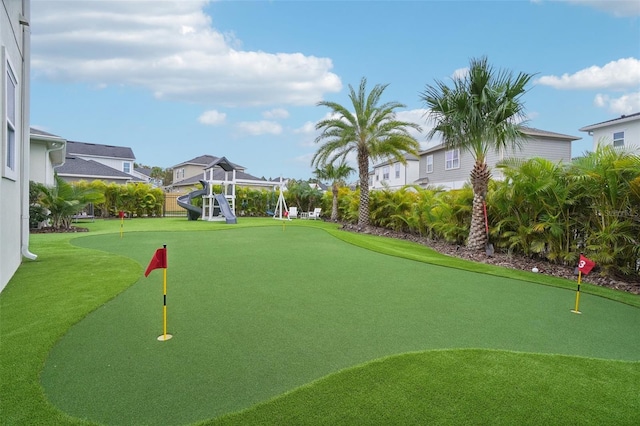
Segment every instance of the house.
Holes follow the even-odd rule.
[[[381,163],[374,166],[370,176],[369,189],[398,189],[406,185],[414,184],[419,177],[419,170],[420,162],[419,158],[408,153],[405,157],[406,165],[398,161],[390,160]]]
[[[640,112],[628,115],[622,115],[618,118],[591,125],[580,128],[579,131],[588,132],[589,135],[593,137],[593,149],[596,150],[598,144],[601,143],[618,147],[633,147],[640,150]]]
[[[173,171],[173,184],[179,184],[180,187],[181,182],[194,177],[200,177],[194,181],[197,182],[199,178],[202,178],[205,169],[211,164],[220,159],[220,157],[205,154],[178,164],[172,167]],[[239,172],[244,172],[245,168],[239,165],[233,164],[234,169]]]
[[[4,289],[22,262],[22,257],[34,260],[37,256],[29,251],[29,167],[30,163],[29,100],[30,74],[29,70],[30,34],[29,26],[30,14],[30,0],[1,0],[0,15],[0,115],[2,123],[0,157],[0,292]]]
[[[162,179],[152,177],[152,169],[147,167],[134,167],[133,175],[143,181],[148,183],[154,187],[160,187],[164,184]]]
[[[69,182],[84,180],[87,181],[100,180],[110,183],[124,184],[130,182],[143,182],[147,180],[134,176],[134,168],[135,156],[131,148],[126,147],[71,141],[67,141],[65,161],[63,165],[56,167],[56,171],[60,177]]]
[[[66,140],[60,137],[38,129],[30,128],[30,180],[36,182],[49,186],[55,185],[54,176],[54,168],[65,163],[66,149]]]
[[[235,172],[235,176],[237,180],[258,181],[268,182],[263,179],[256,177],[245,172],[246,168],[230,162],[223,157],[222,158],[210,155],[202,155],[173,166],[173,182],[171,186],[172,189],[181,192],[190,188],[198,184],[200,180],[204,179],[205,171],[212,169],[213,176],[208,172],[207,179],[218,181],[225,180],[225,170],[219,166],[220,161],[224,159],[224,164],[228,163]],[[242,186],[252,186],[250,185],[245,185],[239,184]]]
[[[471,154],[466,150],[454,149],[448,150],[441,144],[420,152],[419,176],[417,183],[423,187],[441,187],[445,189],[460,189],[469,181],[469,176],[475,162]],[[493,179],[502,179],[503,175],[500,170],[495,167],[497,163],[508,158],[519,158],[524,159],[536,157],[545,158],[553,162],[569,162],[571,158],[571,143],[581,138],[523,126],[522,131],[528,138],[520,149],[502,149],[497,152],[490,150],[487,155],[486,161],[491,170]]]

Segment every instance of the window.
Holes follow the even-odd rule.
[[[615,132],[613,135],[613,146],[616,147],[623,147],[624,145],[624,131],[620,132]]]
[[[447,170],[456,169],[460,167],[459,153],[459,149],[453,149],[455,150],[450,150],[445,152],[445,170]]]
[[[176,169],[175,172],[175,180],[183,179],[185,175],[185,169],[183,168],[179,169]]]
[[[379,175],[377,172],[375,176],[376,181],[379,181]]]
[[[426,173],[432,173],[433,171],[433,155],[427,155],[426,158]]]
[[[4,148],[5,160],[2,166],[2,176],[13,180],[17,180],[17,172],[16,168],[17,162],[17,151],[16,130],[19,125],[16,115],[17,105],[17,80],[10,64],[7,60],[3,60],[6,67],[5,77],[6,81],[5,101],[6,109],[6,139]],[[4,48],[3,50],[3,58],[4,56]]]
[[[131,163],[129,162],[123,162],[123,172],[126,173],[130,173],[131,171]]]
[[[384,168],[383,166],[383,180],[388,180],[389,178],[389,166],[385,166]]]
[[[400,178],[400,164],[395,164],[395,178]]]

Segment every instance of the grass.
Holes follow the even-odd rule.
[[[0,297],[2,417],[4,424],[83,424],[82,420],[65,415],[47,401],[39,377],[49,398],[68,412],[86,410],[86,398],[99,392],[116,407],[96,403],[88,417],[110,423],[143,423],[150,404],[157,407],[167,395],[175,417],[162,413],[163,424],[179,424],[213,417],[262,403],[245,411],[206,422],[214,424],[284,424],[279,419],[298,424],[350,424],[376,418],[364,416],[380,404],[388,419],[404,424],[411,418],[433,419],[434,423],[461,423],[466,419],[490,420],[488,398],[502,399],[513,391],[513,381],[524,376],[529,386],[522,385],[494,423],[531,423],[531,406],[553,405],[552,415],[570,424],[574,410],[588,413],[593,423],[631,424],[639,417],[639,363],[585,358],[590,357],[636,360],[640,349],[637,335],[638,309],[585,295],[583,316],[565,314],[573,293],[478,273],[473,275],[478,287],[492,287],[504,298],[498,303],[521,302],[523,306],[506,309],[508,321],[533,316],[518,339],[515,325],[491,323],[492,311],[481,293],[471,297],[464,281],[456,291],[434,287],[428,298],[414,298],[421,284],[412,277],[424,271],[423,260],[464,269],[467,262],[449,259],[415,244],[344,233],[325,223],[297,221],[287,224],[285,233],[277,221],[244,219],[239,226],[170,219],[125,221],[125,239],[119,240],[117,221],[97,221],[90,235],[72,241],[85,247],[72,247],[69,235],[33,235],[32,250],[41,255],[39,261],[25,263]],[[170,249],[170,326],[176,327],[176,339],[162,344],[147,338],[158,334],[158,271],[145,280],[139,278],[153,250],[165,241]],[[383,271],[393,268],[395,281],[411,283],[390,293],[388,286],[356,281],[359,275],[372,273],[373,265]],[[420,327],[395,328],[400,314],[404,325],[419,323],[413,316],[421,309],[432,322],[430,342],[420,341]],[[446,281],[456,274],[447,268],[428,267],[433,282]],[[326,296],[336,289],[334,265],[349,277],[339,295]],[[468,305],[452,316],[437,310],[466,298]],[[259,235],[268,235],[268,247],[261,252],[247,253]],[[596,403],[588,411],[581,404],[583,392],[574,389],[588,389]],[[349,247],[357,245],[383,252],[386,242],[392,258]],[[209,287],[182,287],[178,284],[206,279]],[[519,354],[511,351],[564,353],[581,356]],[[420,349],[461,348],[488,348],[414,353]],[[426,370],[440,379],[422,384]],[[488,273],[508,275],[514,272],[491,267]],[[204,298],[209,310],[179,308],[197,306]],[[348,246],[327,237],[327,232],[350,242]],[[199,239],[207,242],[181,259]],[[636,298],[609,293],[633,305]],[[555,309],[561,309],[562,324],[552,317]],[[434,322],[445,317],[455,319],[442,325]],[[363,270],[352,268],[369,258]],[[523,273],[531,281],[543,276]],[[420,392],[406,392],[403,387],[416,387]],[[207,374],[194,375],[191,365]],[[128,392],[136,392],[147,396],[132,398]],[[561,286],[574,287],[570,282],[559,280]],[[233,243],[244,249],[240,257]],[[391,298],[397,292],[409,297]],[[440,400],[443,393],[454,400]],[[574,390],[575,397],[561,396]]]

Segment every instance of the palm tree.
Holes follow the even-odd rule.
[[[389,102],[379,105],[380,99],[388,84],[375,86],[367,96],[366,89],[366,78],[362,77],[357,93],[349,84],[349,95],[354,111],[353,113],[339,103],[325,101],[319,102],[317,106],[325,106],[331,109],[332,113],[330,118],[322,120],[316,124],[316,129],[321,131],[315,142],[323,142],[312,159],[312,165],[316,167],[321,165],[334,163],[338,160],[344,160],[349,153],[356,153],[360,190],[360,202],[358,216],[358,225],[365,226],[369,224],[369,162],[384,158],[393,159],[404,164],[406,161],[404,157],[407,152],[416,155],[420,145],[417,140],[408,133],[409,127],[421,131],[420,125],[402,121],[396,119],[395,110],[406,106],[397,102]]]
[[[454,77],[452,88],[437,80],[434,86],[428,85],[420,96],[429,110],[427,116],[436,126],[426,135],[431,139],[437,134],[441,135],[446,149],[459,149],[468,151],[474,157],[475,163],[470,175],[470,180],[474,193],[472,218],[467,246],[472,249],[484,248],[486,241],[483,206],[491,174],[485,159],[490,148],[497,150],[508,147],[519,147],[525,138],[518,123],[524,120],[524,107],[520,98],[526,91],[525,87],[533,76],[522,72],[514,78],[511,72],[502,70],[496,71],[489,65],[486,57],[471,60],[468,74],[462,77]]]
[[[98,191],[92,188],[82,188],[67,182],[61,178],[56,173],[54,176],[56,185],[52,187],[40,186],[39,204],[48,209],[52,227],[55,228],[69,229],[71,225],[72,216],[80,212],[90,203],[99,203],[104,201],[104,195]]]
[[[340,186],[344,186],[347,178],[355,169],[349,165],[343,160],[336,166],[330,163],[321,168],[316,169],[314,173],[319,180],[332,181],[332,204],[331,221],[338,221],[338,194]]]

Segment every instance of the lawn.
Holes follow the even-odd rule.
[[[126,221],[124,238],[120,238],[118,221],[97,221],[86,235],[35,235],[31,249],[41,255],[38,261],[25,263],[0,298],[3,417],[10,424],[82,424],[82,418],[105,424],[185,424],[200,421],[215,424],[404,424],[425,421],[436,423],[550,423],[637,423],[640,406],[640,311],[636,297],[594,288],[626,303],[583,293],[580,316],[572,313],[575,283],[446,258],[414,243],[344,233],[327,223],[300,221],[283,224],[272,220],[243,220],[237,225],[156,219]],[[156,270],[147,279],[141,274],[156,248],[168,245],[168,326],[174,338],[164,343],[155,340],[162,330],[162,272]]]

